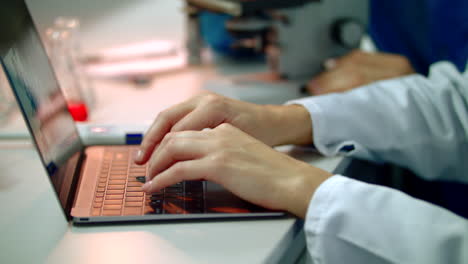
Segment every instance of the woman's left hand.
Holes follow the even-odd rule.
[[[152,192],[185,180],[195,180],[202,179],[212,181],[221,185],[236,195],[246,200],[269,209],[286,210],[300,217],[305,216],[310,200],[316,188],[332,174],[309,165],[277,151],[229,124],[222,124],[215,128],[198,131],[169,132],[154,151],[148,163],[148,181],[142,188],[147,192]]]

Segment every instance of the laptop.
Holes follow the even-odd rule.
[[[132,160],[137,149],[136,145],[102,146],[84,146],[80,138],[73,120],[68,110],[66,102],[26,5],[23,1],[5,0],[0,5],[0,61],[29,129],[42,162],[66,216],[76,224],[107,223],[141,221],[161,221],[215,219],[266,218],[285,216],[284,212],[272,211],[254,205],[239,198],[215,183],[204,181],[188,181],[179,183],[153,194],[145,194],[141,188],[145,180],[147,167],[134,164]]]

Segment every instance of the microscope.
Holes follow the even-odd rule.
[[[366,31],[368,19],[368,0],[186,0],[188,13],[188,44],[189,62],[197,62],[200,39],[200,29],[197,19],[200,12],[207,11],[230,15],[229,19],[225,21],[225,28],[235,39],[230,48],[240,50],[249,50],[254,54],[264,54],[269,70],[281,79],[298,83],[304,83],[323,70],[323,63],[327,59],[344,55],[353,49],[359,48],[361,40]]]
[[[264,52],[269,63],[270,69],[286,79],[294,79],[309,78],[322,70],[322,64],[326,59],[343,55],[351,50],[359,47],[360,41],[366,30],[368,15],[368,0],[231,0],[186,0],[189,8],[191,8],[190,19],[196,19],[198,10],[206,10],[232,15],[231,19],[226,22],[225,27],[232,35],[238,38],[238,42],[234,44],[232,48],[245,49],[251,49],[258,52]],[[191,28],[191,34],[197,34],[196,25]]]

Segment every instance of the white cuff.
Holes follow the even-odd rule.
[[[324,155],[328,155],[329,156],[334,155],[337,153],[332,153],[327,150],[321,142],[320,138],[324,131],[327,131],[326,122],[322,122],[323,118],[323,112],[321,108],[318,104],[314,102],[314,98],[310,97],[305,98],[286,102],[287,105],[296,104],[301,105],[306,108],[309,113],[310,114],[313,134],[311,136],[313,140],[314,144],[318,151]]]
[[[352,181],[352,179],[339,175],[334,175],[321,184],[316,190],[309,204],[306,216],[304,230],[305,228],[308,249],[315,262],[319,263],[317,259],[321,252],[325,252],[320,247],[322,244],[317,243],[318,240],[314,238],[324,232],[324,225],[328,218],[330,206],[336,198],[340,188],[349,181]]]
[[[286,104],[296,104],[304,106],[311,116],[313,136],[312,134],[313,143],[317,150],[322,154],[328,156],[335,156],[339,154],[346,155],[354,155],[358,153],[368,152],[354,140],[350,140],[353,135],[345,136],[344,129],[348,124],[342,124],[350,121],[346,119],[346,115],[341,114],[342,110],[337,107],[343,99],[342,94],[329,94],[325,95],[305,98],[297,100],[288,101]]]

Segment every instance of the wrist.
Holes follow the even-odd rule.
[[[284,210],[285,210],[303,219],[304,219],[307,213],[308,208],[313,196],[320,185],[333,175],[328,172],[306,164],[302,164],[302,168],[298,170],[298,175],[295,180],[290,181],[288,187],[288,193],[286,201]]]
[[[271,122],[274,126],[275,136],[273,140],[273,146],[279,145],[294,144],[298,145],[311,144],[313,137],[312,135],[313,131],[311,117],[306,108],[301,105],[292,104],[294,105],[269,106],[272,113],[272,118]]]

